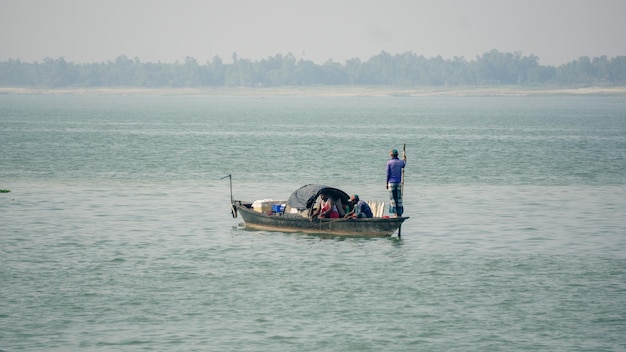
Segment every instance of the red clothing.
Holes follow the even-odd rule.
[[[332,209],[330,212],[327,217],[329,218],[339,218],[339,214],[337,209],[335,205],[330,200],[326,200],[328,201],[324,202],[321,211],[322,217],[326,217],[324,214],[326,214],[330,209],[332,205]]]

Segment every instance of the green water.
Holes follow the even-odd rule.
[[[135,96],[74,96],[0,95],[0,189],[11,189],[0,196],[0,351],[270,350],[295,351],[618,351],[626,349],[626,220],[626,99],[619,97],[457,97],[397,98]],[[403,226],[402,239],[344,239],[246,230],[229,212],[229,183],[219,178],[232,173],[234,196],[243,199],[284,198],[302,184],[318,182],[333,185],[366,199],[386,200],[384,167],[389,149],[407,145],[405,208],[410,219]]]

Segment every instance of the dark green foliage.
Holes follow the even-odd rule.
[[[620,56],[610,59],[605,56],[594,58],[583,57],[558,67],[539,65],[539,58],[534,55],[524,56],[520,53],[501,53],[495,49],[469,61],[460,56],[445,60],[441,57],[428,58],[411,52],[393,55],[383,52],[364,62],[357,58],[351,59],[342,64],[330,60],[320,65],[308,60],[297,59],[291,54],[277,55],[256,61],[240,58],[233,52],[233,63],[225,65],[219,57],[200,65],[195,58],[187,57],[183,63],[141,62],[138,58],[132,59],[122,55],[112,62],[79,64],[67,62],[63,58],[55,59],[47,58],[40,62],[29,63],[16,60],[0,61],[0,86],[11,87],[57,88],[64,87],[191,87],[236,86],[264,87],[277,86],[340,85],[429,86],[520,85],[585,85],[596,84],[610,86],[626,85],[626,56]]]

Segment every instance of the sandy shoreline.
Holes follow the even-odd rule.
[[[332,96],[336,97],[379,96],[417,97],[432,96],[525,96],[548,95],[603,95],[626,96],[626,87],[611,87],[555,88],[534,87],[530,88],[518,87],[414,87],[410,88],[392,87],[367,87],[320,86],[316,87],[281,87],[259,88],[237,87],[201,88],[92,88],[48,89],[0,87],[0,94],[10,94],[25,95],[30,94],[51,95],[186,95],[223,96]]]

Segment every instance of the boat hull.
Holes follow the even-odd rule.
[[[261,230],[287,232],[297,232],[323,234],[327,234],[339,236],[372,237],[388,237],[394,234],[394,233],[408,217],[390,218],[344,219],[329,219],[325,218],[319,219],[309,219],[296,214],[282,214],[270,215],[255,211],[237,201],[232,203],[236,211],[243,219],[247,228]]]

